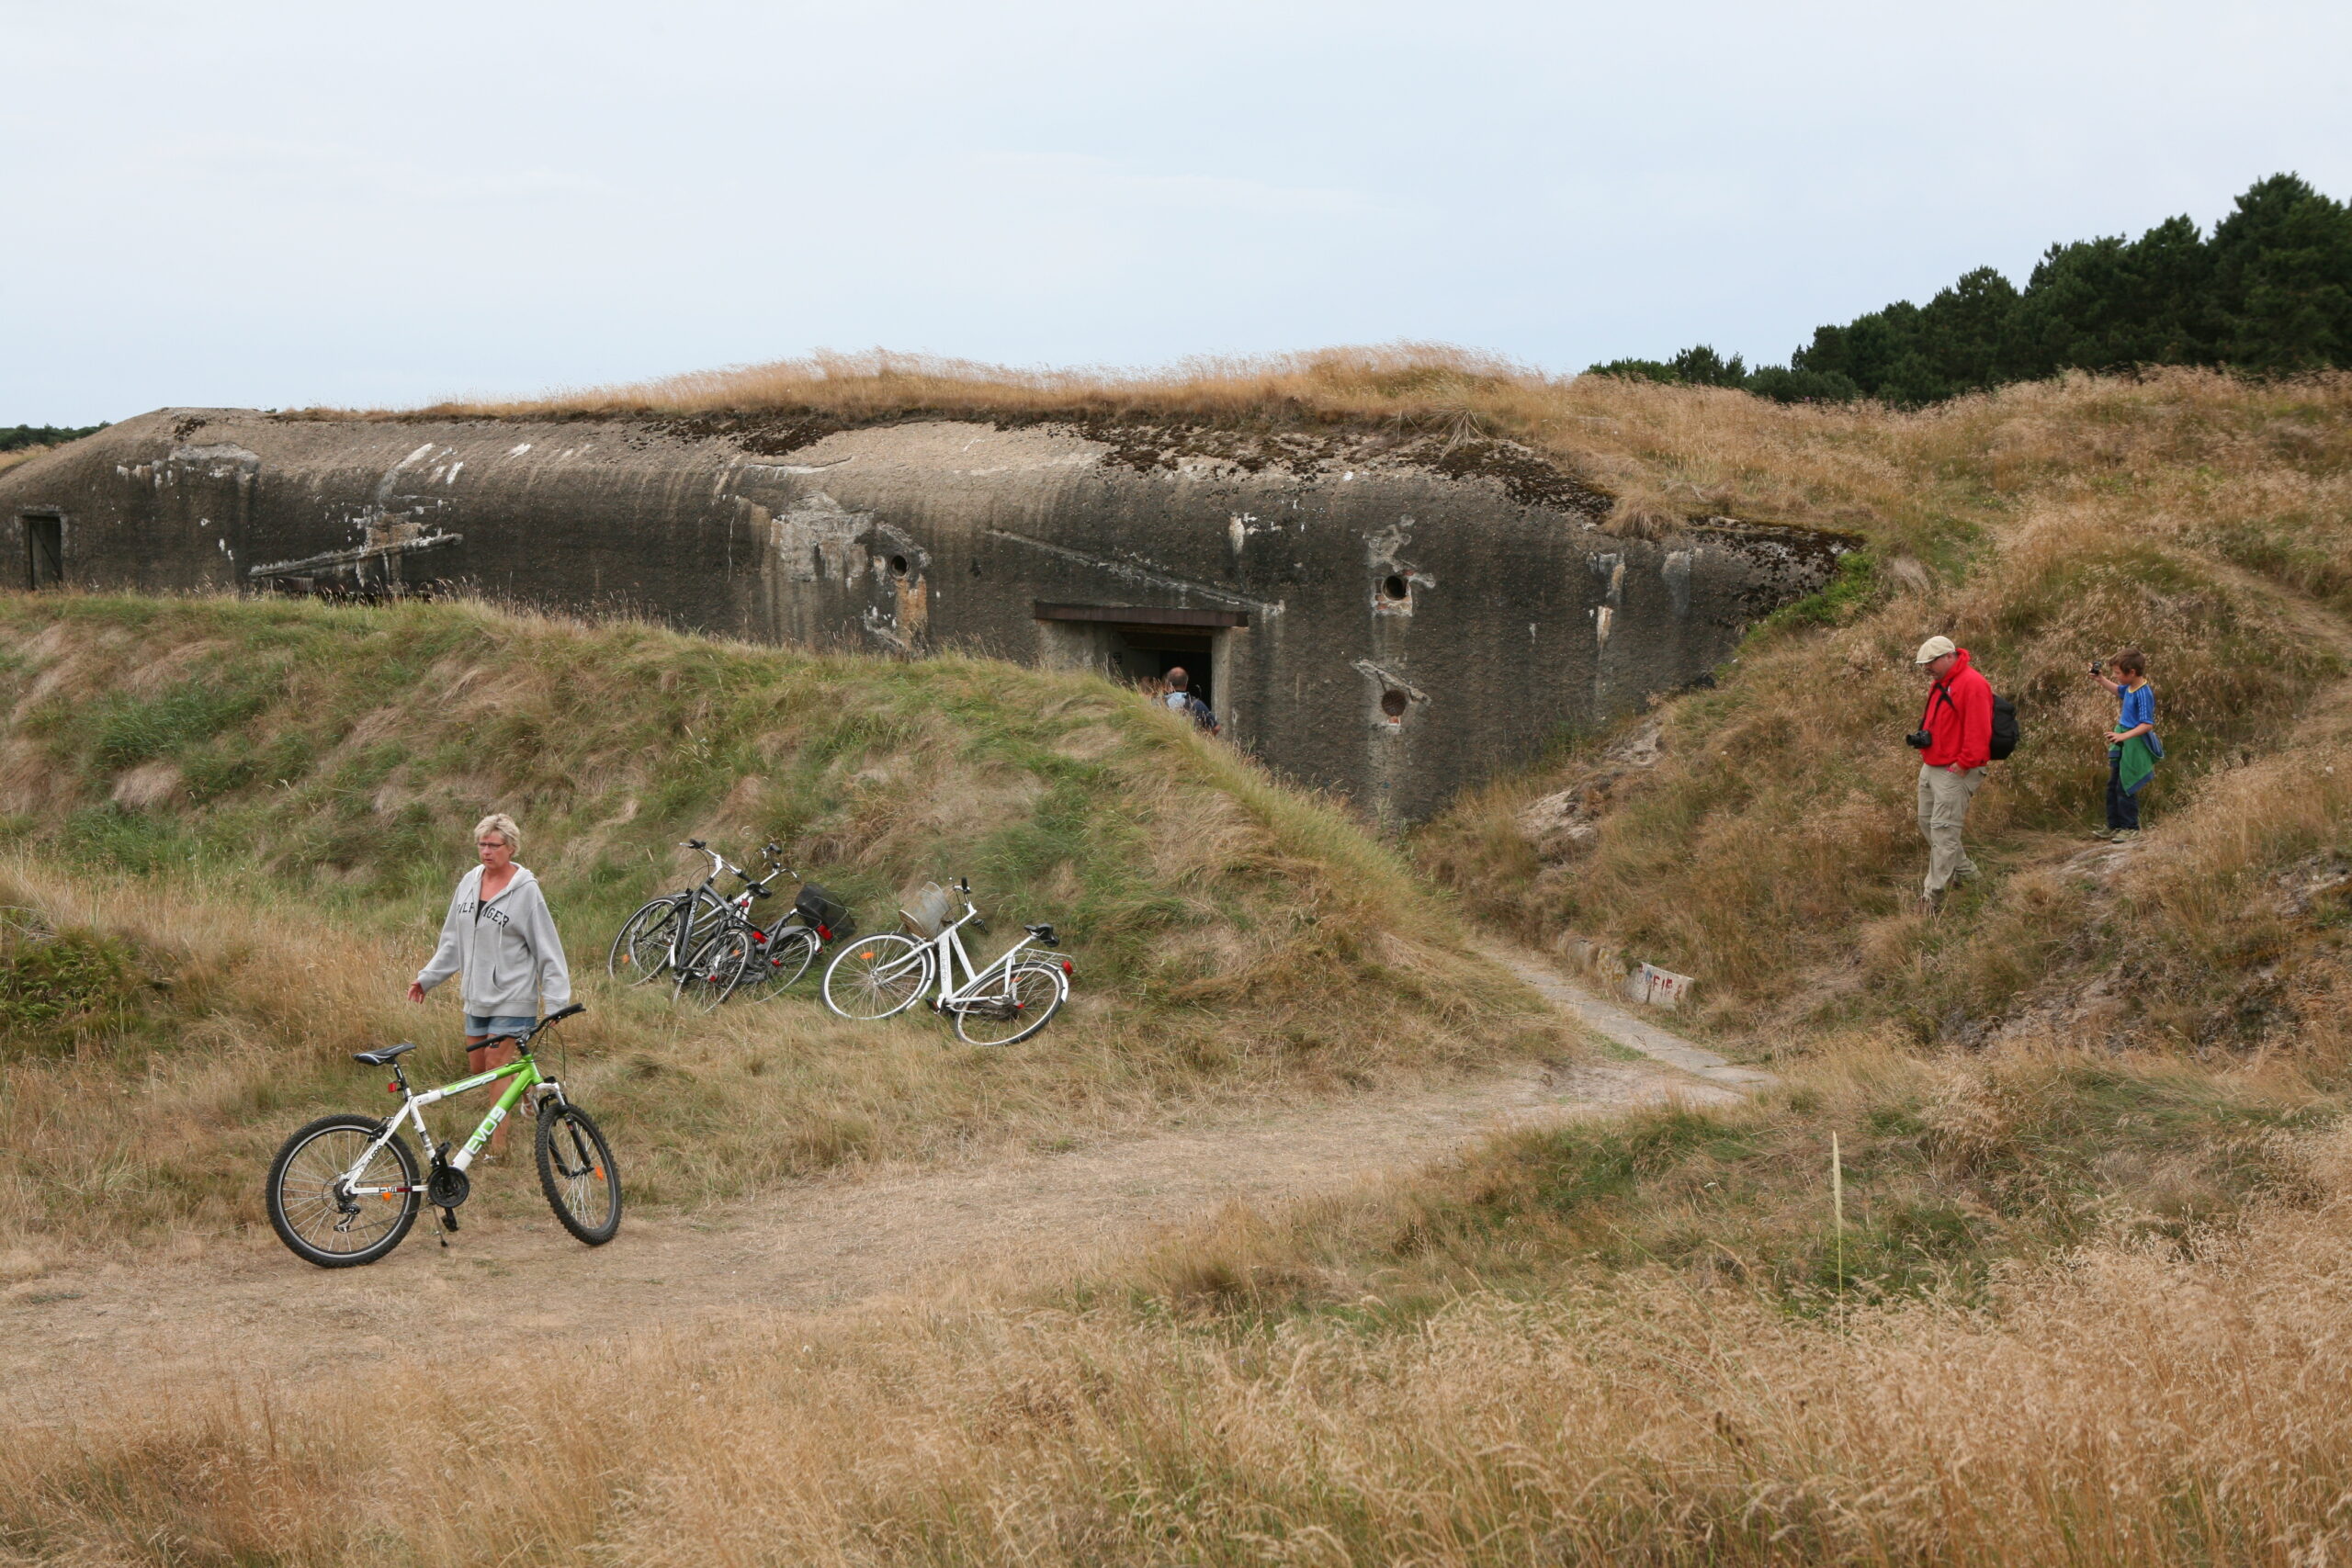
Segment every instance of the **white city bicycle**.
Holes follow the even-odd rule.
[[[976,966],[959,935],[964,927],[988,930],[970,899],[969,880],[957,880],[965,913],[950,922],[948,895],[934,885],[925,886],[913,909],[899,911],[915,934],[884,933],[851,940],[825,972],[821,991],[829,1010],[844,1018],[870,1021],[894,1016],[937,988],[931,1008],[952,1020],[958,1037],[974,1045],[1001,1046],[1024,1040],[1044,1027],[1069,998],[1072,964],[1067,957],[1047,957],[1029,945],[1059,946],[1051,924],[1025,925],[1025,937],[983,969]]]

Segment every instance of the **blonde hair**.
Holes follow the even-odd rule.
[[[481,818],[473,830],[473,836],[478,841],[485,833],[495,832],[503,838],[513,853],[519,854],[521,846],[521,831],[514,819],[506,814],[494,812]]]

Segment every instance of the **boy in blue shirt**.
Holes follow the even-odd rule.
[[[2107,793],[2107,826],[2094,836],[2122,842],[2136,839],[2139,831],[2139,794],[2152,777],[2155,761],[2162,757],[2161,744],[2154,734],[2154,706],[2153,690],[2145,679],[2143,656],[2137,649],[2128,649],[2113,656],[2114,679],[2105,674],[2095,661],[2091,675],[2118,697],[2120,709],[2118,721],[2108,735],[2110,774]]]

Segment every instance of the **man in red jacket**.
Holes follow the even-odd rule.
[[[1990,759],[1994,696],[1988,682],[1973,666],[1969,653],[1943,636],[1929,637],[1918,649],[1915,662],[1932,678],[1921,728],[1930,739],[1922,754],[1917,790],[1918,825],[1931,850],[1922,898],[1929,913],[1951,881],[1973,879],[1979,872],[1962,846],[1962,830],[1969,805]]]

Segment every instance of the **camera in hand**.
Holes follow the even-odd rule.
[[[1913,749],[1924,751],[1933,743],[1933,737],[1929,731],[1920,729],[1906,735],[1905,739],[1905,744]]]

